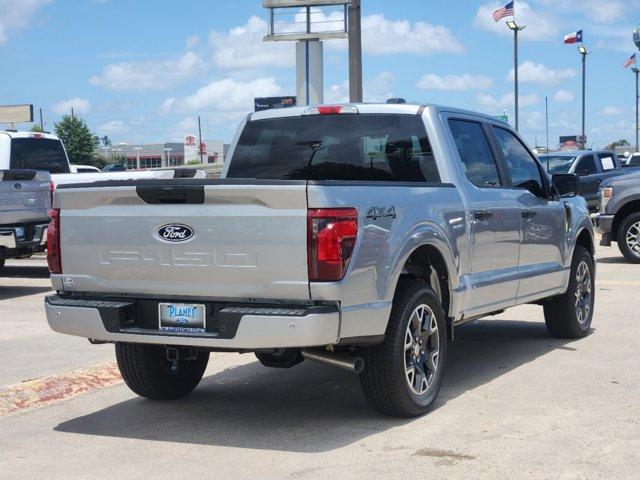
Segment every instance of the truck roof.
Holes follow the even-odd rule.
[[[356,107],[359,113],[402,114],[416,115],[420,112],[426,110],[430,110],[434,113],[447,112],[484,118],[488,120],[501,122],[498,118],[485,114],[447,106],[431,104],[411,103],[398,104],[376,103],[327,103],[323,105],[326,106]],[[250,120],[262,120],[276,118],[280,118],[301,116],[310,108],[314,108],[314,106],[299,106],[288,108],[272,109],[250,114]]]
[[[26,131],[4,130],[0,130],[0,134],[5,134],[11,138],[42,138],[54,140],[60,140],[56,135],[50,133],[38,132]]]

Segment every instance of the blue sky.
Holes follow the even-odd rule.
[[[145,142],[181,140],[185,134],[195,132],[195,117],[203,116],[204,138],[230,140],[242,115],[251,110],[253,95],[295,94],[293,43],[262,43],[267,26],[261,0],[184,0],[177,2],[106,0],[0,0],[0,104],[31,103],[44,110],[47,128],[73,106],[98,135],[108,134],[117,142]],[[461,107],[498,115],[505,109],[513,116],[513,83],[509,77],[513,66],[513,42],[505,24],[494,24],[490,13],[500,5],[500,1],[363,0],[365,100],[378,101],[394,96]],[[580,58],[575,46],[563,46],[563,35],[584,28],[586,45],[592,52],[588,59],[588,135],[594,148],[624,137],[632,142],[635,118],[633,74],[621,65],[636,50],[631,38],[635,20],[640,21],[640,0],[516,0],[518,22],[527,25],[521,41],[521,131],[529,142],[545,144],[544,99],[549,96],[552,146],[559,136],[580,133]],[[339,101],[348,97],[346,40],[325,43],[325,102]]]

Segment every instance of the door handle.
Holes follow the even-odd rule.
[[[522,212],[522,217],[527,220],[528,220],[532,219],[538,215],[538,214],[536,211],[528,210]]]
[[[494,213],[489,211],[483,210],[479,211],[475,211],[474,214],[474,219],[477,221],[486,221],[490,219],[494,216]]]

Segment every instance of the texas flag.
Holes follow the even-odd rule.
[[[627,68],[631,66],[632,65],[636,65],[637,63],[637,59],[636,54],[633,54],[624,64],[624,68]]]
[[[571,44],[582,43],[583,41],[583,30],[578,31],[565,36],[564,39],[564,43],[567,44]]]

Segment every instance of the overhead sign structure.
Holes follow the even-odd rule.
[[[315,6],[338,5],[346,5],[351,3],[351,0],[263,0],[263,4],[264,8],[285,8],[300,7]]]
[[[638,26],[634,31],[633,38],[636,45],[640,50],[640,26]]]
[[[8,106],[0,106],[0,123],[28,123],[33,122],[33,105],[12,105]]]

